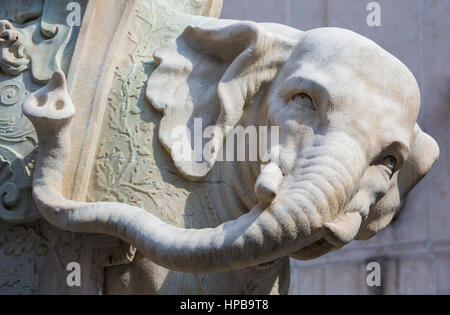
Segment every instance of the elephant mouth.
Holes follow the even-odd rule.
[[[281,170],[280,166],[272,160],[261,166],[261,171],[255,184],[255,192],[260,203],[265,204],[272,204],[276,199],[279,188],[284,179],[285,174]],[[301,260],[309,260],[317,258],[337,248],[327,241],[325,238],[321,237],[305,247],[290,255],[293,258]]]
[[[290,257],[300,260],[311,260],[322,256],[332,251],[339,249],[339,247],[335,246],[330,243],[324,238],[320,238],[320,239],[307,246],[306,246],[300,250],[291,254]]]
[[[355,238],[360,230],[363,219],[360,210],[353,210],[349,211],[348,207],[352,198],[344,206],[337,211],[340,215],[335,219],[322,225],[319,233],[315,234],[304,247],[290,254],[290,257],[301,260],[309,260],[314,259],[341,248]],[[263,206],[268,206],[277,202],[280,188],[285,179],[286,175],[274,158],[261,166],[261,170],[255,184],[254,189],[259,202]]]
[[[331,222],[325,223],[320,230],[318,239],[314,240],[308,245],[289,255],[297,260],[309,260],[314,259],[341,248],[355,239],[356,239],[362,227],[363,217],[360,212],[347,212],[343,211],[339,218]]]

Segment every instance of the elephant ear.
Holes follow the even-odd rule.
[[[229,126],[235,126],[241,118],[245,106],[274,79],[279,69],[283,64],[298,41],[292,37],[285,37],[267,27],[251,22],[237,22],[209,20],[208,24],[187,27],[179,37],[155,51],[154,58],[159,65],[150,77],[147,87],[146,96],[156,110],[163,112],[163,117],[160,122],[159,139],[164,147],[171,155],[177,169],[187,178],[193,180],[203,179],[212,168],[222,147]],[[205,128],[214,125],[215,131],[210,134],[210,139],[199,140]],[[207,144],[211,154],[208,159],[202,159],[202,152]]]
[[[368,218],[363,223],[356,239],[361,240],[367,240],[389,224],[400,206],[410,191],[428,172],[439,157],[439,147],[435,140],[427,134],[423,132],[416,123],[413,137],[410,148],[410,154],[406,162],[393,179],[390,189],[383,198],[378,201],[375,205],[371,207]]]

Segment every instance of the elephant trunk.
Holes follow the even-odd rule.
[[[326,221],[337,217],[354,188],[353,182],[358,172],[348,173],[342,162],[327,159],[323,154],[307,156],[295,168],[293,172],[285,177],[276,200],[272,204],[258,205],[249,212],[235,220],[226,222],[215,228],[199,229],[182,229],[167,224],[143,209],[124,204],[107,202],[89,203],[71,201],[64,198],[61,190],[65,162],[70,152],[70,139],[69,124],[75,110],[67,92],[65,78],[62,73],[55,73],[48,85],[35,93],[24,104],[24,112],[34,124],[39,138],[39,153],[33,183],[33,194],[38,208],[43,216],[52,224],[62,229],[77,232],[106,234],[120,238],[134,245],[145,255],[156,263],[173,270],[188,272],[216,272],[242,268],[274,260],[287,255],[304,247],[321,238],[322,224]],[[325,144],[316,149],[328,154],[333,151]]]

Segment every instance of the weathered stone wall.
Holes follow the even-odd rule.
[[[440,144],[441,156],[426,178],[410,193],[402,211],[394,223],[367,242],[353,242],[344,249],[309,262],[292,261],[291,294],[410,294],[423,293],[427,294],[450,293],[450,211],[449,176],[450,148],[448,144],[450,112],[450,43],[448,39],[450,27],[450,1],[442,0],[378,0],[381,7],[381,26],[369,27],[367,21],[369,0],[224,0],[221,18],[249,20],[280,23],[304,30],[325,26],[344,27],[355,31],[373,40],[404,62],[415,75],[421,88],[422,102],[419,123],[424,131],[431,135]],[[382,288],[369,288],[366,284],[366,266],[368,261],[377,261],[381,264]]]

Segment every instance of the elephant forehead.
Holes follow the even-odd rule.
[[[301,74],[308,75],[313,79],[317,77],[323,80],[322,84],[326,86],[330,95],[336,95],[358,99],[362,98],[366,101],[370,95],[374,100],[378,94],[381,98],[390,102],[379,102],[378,106],[397,106],[415,122],[418,114],[420,103],[420,94],[417,82],[409,69],[399,60],[372,41],[351,31],[337,28],[320,28],[305,32],[303,37],[289,61],[298,65],[290,68],[300,70]],[[366,102],[367,106],[374,105]]]

